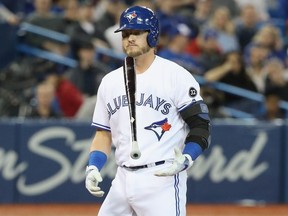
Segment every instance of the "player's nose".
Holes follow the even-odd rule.
[[[136,36],[132,34],[131,33],[128,37],[128,41],[130,42],[134,42],[136,38]]]

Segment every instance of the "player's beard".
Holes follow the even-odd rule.
[[[135,47],[138,49],[125,49],[123,46],[123,49],[126,55],[132,57],[137,57],[144,54],[148,53],[150,51],[151,47],[147,46],[143,47],[139,47],[141,48]]]

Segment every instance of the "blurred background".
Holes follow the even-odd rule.
[[[141,5],[149,7],[155,11],[160,21],[160,39],[157,48],[158,55],[176,62],[188,70],[201,85],[201,95],[209,107],[212,121],[212,146],[200,157],[189,172],[188,187],[188,203],[232,203],[254,205],[288,203],[288,56],[288,0],[282,0],[132,0],[0,0],[0,191],[0,203],[85,203],[96,201],[84,188],[85,168],[87,162],[90,142],[95,132],[94,128],[90,126],[97,96],[97,89],[104,75],[121,66],[124,58],[121,42],[121,34],[114,34],[121,11],[132,5]],[[116,170],[113,155],[103,169],[103,189],[107,191]],[[104,199],[96,199],[100,204]]]

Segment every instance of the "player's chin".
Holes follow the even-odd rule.
[[[137,57],[141,55],[141,52],[133,51],[128,51],[126,52],[127,56],[132,57]]]
[[[139,48],[138,48],[135,46],[129,46],[125,48],[124,51],[127,56],[131,57],[135,57],[139,56],[140,52]]]

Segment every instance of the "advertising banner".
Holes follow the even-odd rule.
[[[214,124],[212,131],[212,140],[211,147],[201,156],[197,160],[189,172],[190,176],[188,183],[188,202],[229,203],[255,204],[270,203],[276,203],[280,201],[281,186],[280,185],[282,175],[281,170],[283,163],[281,160],[282,135],[281,126],[272,124]]]
[[[86,122],[60,121],[27,121],[20,123],[1,122],[0,127],[1,134],[0,145],[0,203],[69,203],[102,202],[104,198],[96,198],[89,194],[85,187],[85,168],[87,164],[90,144],[96,130]],[[283,157],[284,133],[288,133],[287,128],[280,124],[261,124],[237,122],[213,123],[211,147],[201,155],[188,172],[187,193],[187,203],[235,203],[250,204],[279,203],[284,196],[283,185],[285,181],[283,173],[284,167]],[[101,172],[103,179],[101,187],[107,194],[116,170],[113,152]],[[286,203],[288,195],[286,186]],[[286,165],[285,172],[288,173]],[[286,155],[288,155],[286,147]]]
[[[15,183],[14,179],[26,168],[25,165],[19,164],[19,155],[16,150],[16,146],[19,140],[15,135],[17,134],[17,128],[16,124],[11,122],[0,122],[0,179],[0,203],[9,203],[14,201],[16,193],[15,192]]]
[[[283,152],[282,156],[283,160],[283,167],[284,165],[283,174],[284,178],[283,179],[282,186],[284,189],[285,193],[284,198],[284,202],[287,203],[288,203],[288,123],[286,123],[286,125],[284,133],[283,138],[285,141],[283,144]]]
[[[87,162],[89,151],[89,147],[96,129],[92,127],[88,123],[64,122],[30,122],[22,126],[19,132],[20,144],[19,151],[21,163],[25,163],[27,168],[17,177],[16,185],[19,195],[18,202],[77,202],[86,201],[90,197],[85,188],[84,182],[85,176],[85,169]]]

